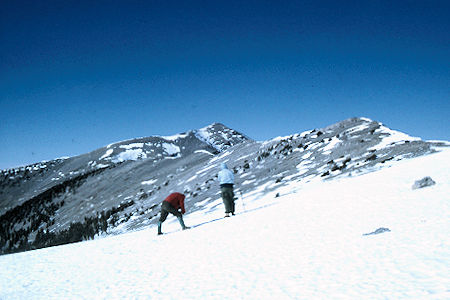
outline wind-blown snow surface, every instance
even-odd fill
[[[274,192],[258,198],[256,193],[244,195],[245,209],[241,198],[237,201],[238,215],[223,220],[223,204],[210,213],[186,213],[185,224],[196,227],[187,231],[180,231],[176,219],[171,215],[163,225],[163,231],[170,234],[157,237],[155,226],[141,231],[91,241],[9,255],[0,256],[0,299],[331,299],[450,299],[450,150],[400,162],[391,167],[357,177],[349,177],[326,181],[318,180],[302,185],[295,181],[277,191],[281,197],[274,198]],[[437,185],[417,190],[411,188],[414,181],[430,175]],[[375,235],[363,235],[383,226],[391,231]]]

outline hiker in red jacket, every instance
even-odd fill
[[[171,194],[162,202],[161,211],[161,215],[158,224],[158,235],[162,234],[161,228],[162,224],[166,219],[169,213],[175,215],[178,219],[183,230],[190,228],[185,225],[182,216],[185,212],[184,202],[185,198],[185,195],[176,192]]]

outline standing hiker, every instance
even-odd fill
[[[220,185],[222,198],[225,206],[225,217],[229,217],[231,212],[232,216],[235,214],[234,191],[233,193],[234,177],[232,172],[230,171],[225,163],[221,163],[221,169],[218,174],[218,178]]]
[[[166,219],[169,213],[170,213],[177,217],[180,224],[183,230],[191,228],[186,226],[185,225],[182,216],[185,212],[184,202],[185,198],[185,195],[176,192],[171,194],[162,202],[161,209],[161,215],[158,224],[158,235],[162,234],[161,228],[163,223]]]

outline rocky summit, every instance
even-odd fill
[[[389,166],[401,160],[429,154],[450,146],[449,142],[428,142],[391,129],[380,123],[366,118],[351,118],[324,128],[311,130],[266,141],[256,141],[218,122],[204,128],[170,136],[155,136],[118,142],[80,156],[37,163],[29,166],[0,171],[0,253],[4,254],[81,241],[105,234],[118,234],[147,227],[157,222],[160,202],[171,192],[185,193],[187,213],[206,210],[221,197],[216,176],[220,165],[223,161],[234,171],[236,180],[236,192],[241,195],[273,193],[276,198],[282,187],[296,182],[305,184],[313,180],[328,180],[344,176],[355,176]]]

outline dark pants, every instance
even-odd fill
[[[182,214],[176,209],[168,202],[167,201],[163,201],[162,203],[161,210],[161,215],[159,221],[161,223],[163,223],[166,219],[169,213],[170,213],[177,217],[178,218],[182,218]]]
[[[222,188],[221,186],[221,191],[223,202],[225,206],[225,213],[234,213],[235,211],[234,195],[233,188],[232,186],[223,186]]]

